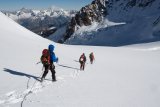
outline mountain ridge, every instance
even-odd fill
[[[53,6],[47,9],[39,10],[34,10],[25,8],[19,9],[21,10],[11,12],[5,11],[3,11],[4,14],[12,19],[21,25],[35,33],[40,35],[44,37],[47,37],[61,27],[62,27],[68,23],[70,19],[75,13],[77,11],[72,10],[70,11],[64,10],[64,9]],[[50,29],[54,27],[54,29],[50,30]]]
[[[79,26],[77,30],[76,27],[72,32],[70,36],[66,36],[64,35],[62,39],[66,44],[87,45],[85,44],[90,45],[111,46],[119,46],[132,44],[148,42],[159,41],[160,39],[160,29],[159,24],[157,24],[153,26],[154,23],[160,23],[159,18],[159,14],[160,10],[159,5],[160,7],[160,1],[158,0],[141,0],[143,1],[133,0],[129,1],[123,0],[109,0],[105,2],[105,6],[107,13],[105,17],[104,15],[99,25],[106,20],[110,20],[108,22],[120,23],[124,23],[126,24],[121,27],[116,27],[115,25],[115,29],[112,25],[112,28],[106,27],[106,32],[104,29],[102,24],[102,28],[98,28],[100,32],[96,32],[96,37],[94,33],[93,35],[89,30],[87,34],[85,30],[79,33],[77,33],[78,29],[82,29]],[[89,38],[93,38],[93,39],[86,42],[84,38]],[[88,26],[93,25],[94,27],[94,22],[97,20],[90,22],[93,23]],[[93,0],[96,1],[104,1],[106,0]],[[69,39],[63,39],[63,38],[67,37]],[[92,9],[90,10],[94,11],[96,10]],[[83,35],[82,39],[80,35]],[[100,9],[104,9],[99,7]],[[97,42],[96,39],[97,37]],[[78,41],[77,43],[75,42]]]

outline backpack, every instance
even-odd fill
[[[90,59],[93,59],[93,54],[91,54],[89,55]]]
[[[84,60],[84,58],[82,56],[80,59],[80,62],[83,62]]]
[[[94,56],[92,52],[89,56],[89,58],[93,60],[94,58]]]
[[[50,63],[50,57],[48,49],[44,49],[42,52],[41,61],[43,65],[49,65]]]
[[[86,60],[85,56],[81,56],[79,60],[79,62],[85,62]]]

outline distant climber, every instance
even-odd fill
[[[86,57],[84,53],[80,56],[79,60],[80,64],[80,70],[84,70],[86,61]]]
[[[90,63],[93,64],[93,62],[95,59],[93,52],[92,51],[89,55]]]
[[[54,46],[53,45],[49,45],[48,48],[49,49],[44,49],[42,53],[41,60],[42,63],[45,68],[45,70],[41,78],[41,83],[43,81],[46,76],[48,72],[48,70],[50,70],[52,74],[52,81],[56,81],[56,79],[55,72],[56,74],[55,69],[54,62],[58,62],[58,58],[56,57],[54,51],[53,53],[54,49]]]

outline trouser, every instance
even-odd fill
[[[93,61],[93,58],[90,58],[90,62],[92,65]]]
[[[80,70],[84,70],[85,66],[85,62],[80,62]]]
[[[44,74],[43,72],[42,78],[45,78],[48,73],[49,69],[51,71],[52,75],[52,80],[55,81],[56,79],[55,72],[56,74],[55,69],[55,67],[53,63],[49,65],[44,65],[45,69]]]

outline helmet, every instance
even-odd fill
[[[48,48],[50,52],[55,50],[53,49],[55,48],[54,45],[50,44],[48,47]]]

